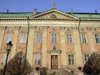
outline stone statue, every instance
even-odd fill
[[[55,3],[53,3],[52,8],[55,8]]]
[[[73,14],[73,10],[72,9],[70,10],[71,14]]]

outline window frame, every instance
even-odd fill
[[[94,34],[95,43],[98,44],[100,43],[100,34],[99,33],[94,33]],[[99,38],[99,42],[96,42],[96,38],[98,37],[95,37],[96,34],[98,34],[99,35],[98,40]]]
[[[40,52],[36,52],[35,54],[34,52],[34,66],[41,66],[41,53]],[[35,61],[38,57],[38,61],[37,62]],[[36,59],[36,55],[40,55],[37,57]],[[38,64],[39,62],[39,58],[40,60],[40,64]],[[36,63],[36,64],[35,65],[35,63]]]
[[[26,41],[27,37],[26,39],[27,33],[22,33],[21,34],[20,39],[20,43],[27,43],[26,42]],[[23,34],[23,36],[21,35]],[[25,34],[25,35],[24,36],[24,34]],[[23,42],[21,42],[21,41],[22,41]]]
[[[72,44],[73,42],[72,38],[72,33],[70,33],[66,33],[66,41],[67,44]],[[68,35],[71,34],[71,36],[68,36],[67,35],[68,34]],[[69,42],[67,41],[68,39],[69,37]],[[70,42],[70,40],[71,40],[71,41]]]
[[[6,63],[7,53],[8,52],[3,52],[2,54],[1,65],[5,65]],[[5,58],[4,60],[3,54],[6,54],[5,57]],[[4,62],[5,60],[5,64],[3,64]],[[3,62],[3,63],[2,64],[2,62]]]
[[[67,52],[68,60],[68,65],[71,66],[75,66],[75,54],[76,53],[70,52],[68,54]],[[69,55],[73,55],[73,58],[71,57],[71,64],[69,64]],[[73,60],[74,58],[74,64],[72,64],[72,58]]]
[[[86,62],[85,57],[84,55],[87,54],[89,55],[88,59],[90,58],[90,53],[88,52],[84,52],[83,55],[84,59],[84,64],[89,60],[87,60]]]
[[[35,43],[42,43],[42,33],[37,33],[36,32],[36,38]],[[41,34],[41,36],[39,35]],[[38,37],[37,35],[38,34]],[[41,40],[40,41],[40,39],[41,39]]]
[[[87,35],[88,34],[84,33],[81,34],[81,43],[83,44],[87,44],[88,43],[87,39]],[[83,38],[82,36],[84,34],[85,34],[85,37]],[[85,39],[86,41],[87,42],[83,42],[84,40],[83,39]]]
[[[57,42],[57,33],[52,33],[51,32],[51,42],[52,44],[56,44]],[[56,36],[54,35],[56,34]],[[53,37],[52,35],[53,34]],[[53,42],[53,40],[54,40],[54,41]]]
[[[7,43],[12,40],[12,35],[14,34],[10,33],[7,33],[6,36],[5,43]],[[7,34],[11,34],[11,36],[9,35]],[[9,39],[11,40],[8,40]]]

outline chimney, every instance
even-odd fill
[[[7,8],[6,12],[7,14],[9,10]]]
[[[33,15],[34,14],[36,14],[37,9],[35,7]]]
[[[95,14],[96,13],[99,11],[95,10]]]
[[[72,16],[73,14],[73,10],[71,8],[70,12]]]

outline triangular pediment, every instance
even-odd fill
[[[55,9],[50,9],[52,10],[46,11],[44,12],[30,17],[30,18],[35,19],[42,19],[46,20],[50,19],[61,20],[77,20],[78,18],[74,16],[60,11]]]

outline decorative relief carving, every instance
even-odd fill
[[[92,28],[91,27],[87,27],[87,30],[90,31],[91,31]]]
[[[48,26],[43,26],[43,29],[46,30],[48,29]]]
[[[4,31],[6,28],[6,26],[1,26],[1,30]]]
[[[88,46],[85,48],[83,45],[82,47],[83,49],[88,49],[89,47]]]
[[[31,26],[29,27],[30,31],[35,30],[36,26]]]
[[[98,49],[100,49],[97,45],[96,47]]]
[[[59,50],[48,50],[49,54],[54,53],[59,53],[59,54],[63,51]]]
[[[73,31],[77,31],[79,28],[80,27],[72,27]]]
[[[73,49],[73,46],[70,48],[67,46],[67,49],[70,49],[70,50]]]
[[[19,49],[25,49],[26,47],[27,46],[21,47],[19,45]]]
[[[15,30],[18,31],[19,31],[20,27],[21,26],[15,26]]]
[[[65,27],[64,26],[60,26],[61,31],[64,31]]]
[[[39,48],[35,46],[35,48],[39,50],[40,49],[43,47],[41,45]]]

